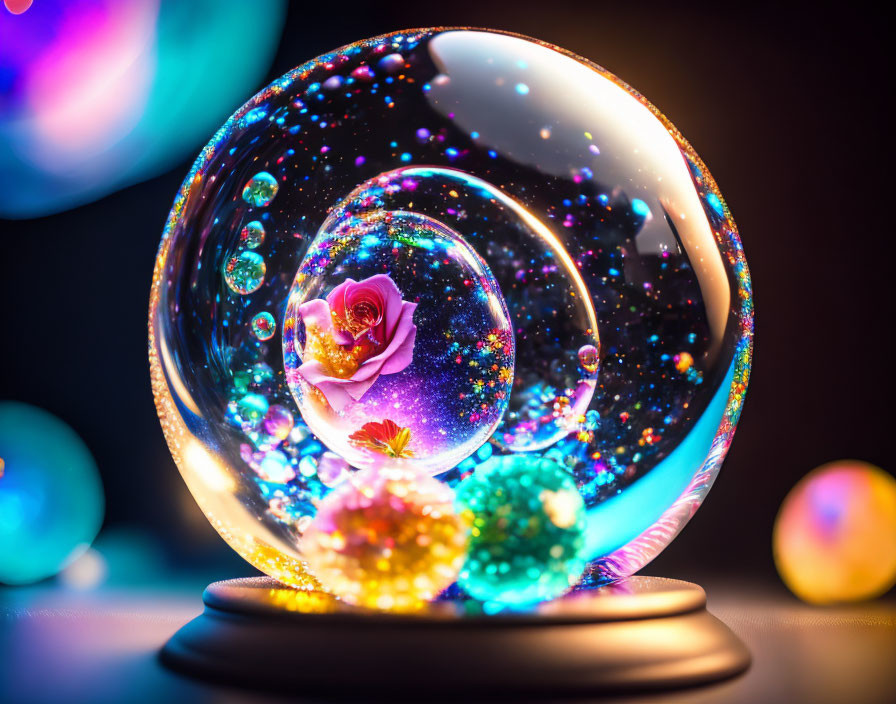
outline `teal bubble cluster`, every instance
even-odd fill
[[[242,192],[242,197],[244,201],[256,207],[264,207],[270,204],[276,195],[279,189],[279,185],[275,178],[268,172],[263,171],[254,175],[246,184]]]
[[[266,268],[264,258],[256,252],[248,250],[242,250],[234,255],[225,263],[224,272],[224,278],[229,288],[236,294],[244,295],[254,292],[263,284]]]
[[[478,466],[474,473],[459,484],[456,494],[456,506],[471,526],[468,555],[457,582],[469,594],[478,600],[509,605],[522,605],[556,597],[578,581],[585,567],[585,507],[572,476],[553,460],[524,455],[495,456]]]
[[[250,249],[254,249],[260,246],[264,241],[265,235],[265,231],[261,222],[257,221],[251,221],[244,226],[240,232],[239,241],[240,245]]]

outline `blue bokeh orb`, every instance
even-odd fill
[[[104,513],[103,487],[93,457],[80,437],[64,422],[47,412],[30,405],[9,401],[0,401],[0,582],[12,585],[29,584],[54,575],[86,550],[97,535]]]

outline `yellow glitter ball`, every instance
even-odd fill
[[[327,590],[352,604],[384,610],[407,611],[419,608],[455,581],[464,560],[468,528],[454,510],[454,492],[447,486],[429,476],[396,463],[357,472],[321,502],[316,516],[303,536],[303,553],[310,570]]]

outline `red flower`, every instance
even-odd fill
[[[361,430],[355,432],[348,439],[357,446],[396,458],[402,458],[413,457],[413,451],[406,449],[411,437],[410,428],[402,428],[392,420],[386,419],[381,423],[369,422],[363,425]]]

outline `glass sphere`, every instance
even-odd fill
[[[348,215],[337,208],[321,229],[301,263],[289,297],[284,326],[283,351],[287,381],[305,422],[326,446],[359,468],[373,465],[391,456],[436,475],[453,467],[489,440],[506,411],[514,370],[514,337],[509,315],[498,285],[485,263],[461,236],[422,215],[377,211],[365,218]]]
[[[84,443],[68,425],[49,413],[33,406],[4,400],[0,405],[0,583],[15,585],[32,583],[56,574],[84,553],[96,537],[103,519],[104,507],[103,487],[93,457]]]
[[[575,555],[586,568],[582,584],[598,584],[637,572],[675,537],[708,492],[733,436],[747,386],[752,346],[752,304],[749,274],[734,222],[710,173],[678,131],[638,93],[598,65],[532,39],[482,30],[447,29],[402,32],[362,41],[313,59],[272,83],[236,112],[204,149],[175,200],[156,261],[150,309],[150,358],[155,398],[169,446],[192,493],[223,537],[251,563],[284,582],[308,587],[318,583],[306,571],[303,537],[328,496],[356,474],[394,462],[456,488],[494,457],[520,456],[507,466],[560,467],[582,499],[582,542]]]

